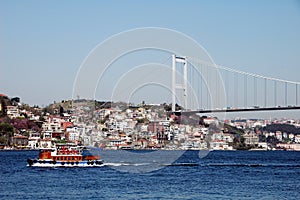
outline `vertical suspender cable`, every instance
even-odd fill
[[[296,106],[298,106],[298,84],[294,85],[296,86],[296,95],[295,93],[296,97]]]
[[[201,64],[200,66],[200,74],[199,78],[200,82],[200,87],[199,85],[200,91],[199,93],[200,97],[200,106],[202,110],[203,108],[203,104],[202,97],[203,99],[202,94],[203,80],[203,76],[202,71],[203,73],[202,66]]]
[[[274,99],[275,107],[277,107],[277,83],[278,82],[274,81]]]
[[[257,80],[255,76],[254,79],[254,106],[257,106]]]
[[[264,103],[264,107],[267,107],[267,79],[264,79],[264,94],[265,92],[264,96],[265,94]]]
[[[285,82],[285,105],[286,107],[288,103],[287,102],[287,82]]]
[[[214,98],[216,99],[215,103],[217,104],[215,106],[219,107],[220,103],[219,105],[219,79],[218,74],[218,70],[216,67],[215,71],[215,75],[216,81],[215,80],[216,90],[215,89],[216,96]]]
[[[247,108],[247,75],[244,75],[244,108]]]
[[[235,93],[233,94],[235,94],[234,97],[234,105],[235,107],[239,107],[238,104],[238,77],[237,73],[234,73],[234,86],[235,90],[234,88]]]
[[[209,89],[210,79],[209,74],[210,76],[209,71],[209,69],[207,65],[206,67],[206,74],[207,74],[206,78],[206,82],[207,96],[207,108],[210,109],[211,109],[210,106],[210,93]]]
[[[228,73],[230,72],[226,71],[225,72],[225,87],[226,93],[225,91],[226,96],[227,106],[229,105],[229,95],[230,97],[229,93],[230,89],[229,86],[229,82]]]

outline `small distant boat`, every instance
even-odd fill
[[[39,151],[39,158],[33,159],[27,159],[28,166],[33,167],[98,167],[103,166],[103,160],[100,159],[100,155],[97,155],[87,154],[83,152],[83,147],[78,146],[74,144],[56,144],[55,147],[47,148],[41,148]],[[86,151],[84,152],[88,152],[90,151]]]
[[[119,149],[122,150],[133,150],[135,149],[131,146],[120,146]]]

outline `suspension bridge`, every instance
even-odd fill
[[[300,82],[285,80],[242,71],[219,65],[212,62],[203,61],[195,58],[172,55],[172,104],[172,112],[199,113],[243,112],[287,110],[293,110],[300,109],[299,100],[299,94]],[[182,105],[183,110],[176,110],[176,104]]]

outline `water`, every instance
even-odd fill
[[[174,163],[160,163],[153,160],[145,163],[128,162],[128,157],[145,153],[140,151],[124,156],[122,151],[108,151],[102,152],[102,158],[111,161],[106,166],[99,168],[32,168],[26,167],[26,159],[36,157],[38,151],[0,151],[0,199],[120,199],[299,199],[300,193],[300,152],[276,151],[212,151],[205,157],[200,159],[197,151],[187,151]],[[162,158],[172,157],[175,152],[169,151],[160,152]],[[160,166],[153,171],[149,170],[149,165],[155,165]],[[149,172],[144,172],[142,168],[147,168]]]

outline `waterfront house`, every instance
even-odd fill
[[[300,151],[300,144],[290,144],[280,143],[275,146],[278,148],[288,150]]]
[[[268,148],[268,144],[265,142],[259,142],[258,144],[258,148],[261,148],[267,150]]]
[[[18,136],[11,137],[11,144],[14,146],[19,147],[17,148],[27,147],[28,143],[28,137],[20,135],[16,135]]]
[[[283,138],[282,133],[281,131],[276,131],[275,135],[278,140],[281,141],[282,141]]]
[[[37,132],[31,132],[29,135],[28,141],[28,145],[30,149],[37,149],[39,146],[39,141],[41,138],[40,139],[41,134]]]
[[[295,143],[300,143],[300,135],[295,135],[294,139]]]
[[[252,131],[248,133],[246,133],[242,136],[245,138],[245,144],[248,145],[258,145],[259,139],[259,137]]]
[[[143,149],[148,147],[149,141],[143,138],[139,139],[134,143],[137,148]]]
[[[52,143],[51,139],[47,138],[45,139],[41,139],[39,142],[39,147],[45,148],[49,148],[52,147]]]

